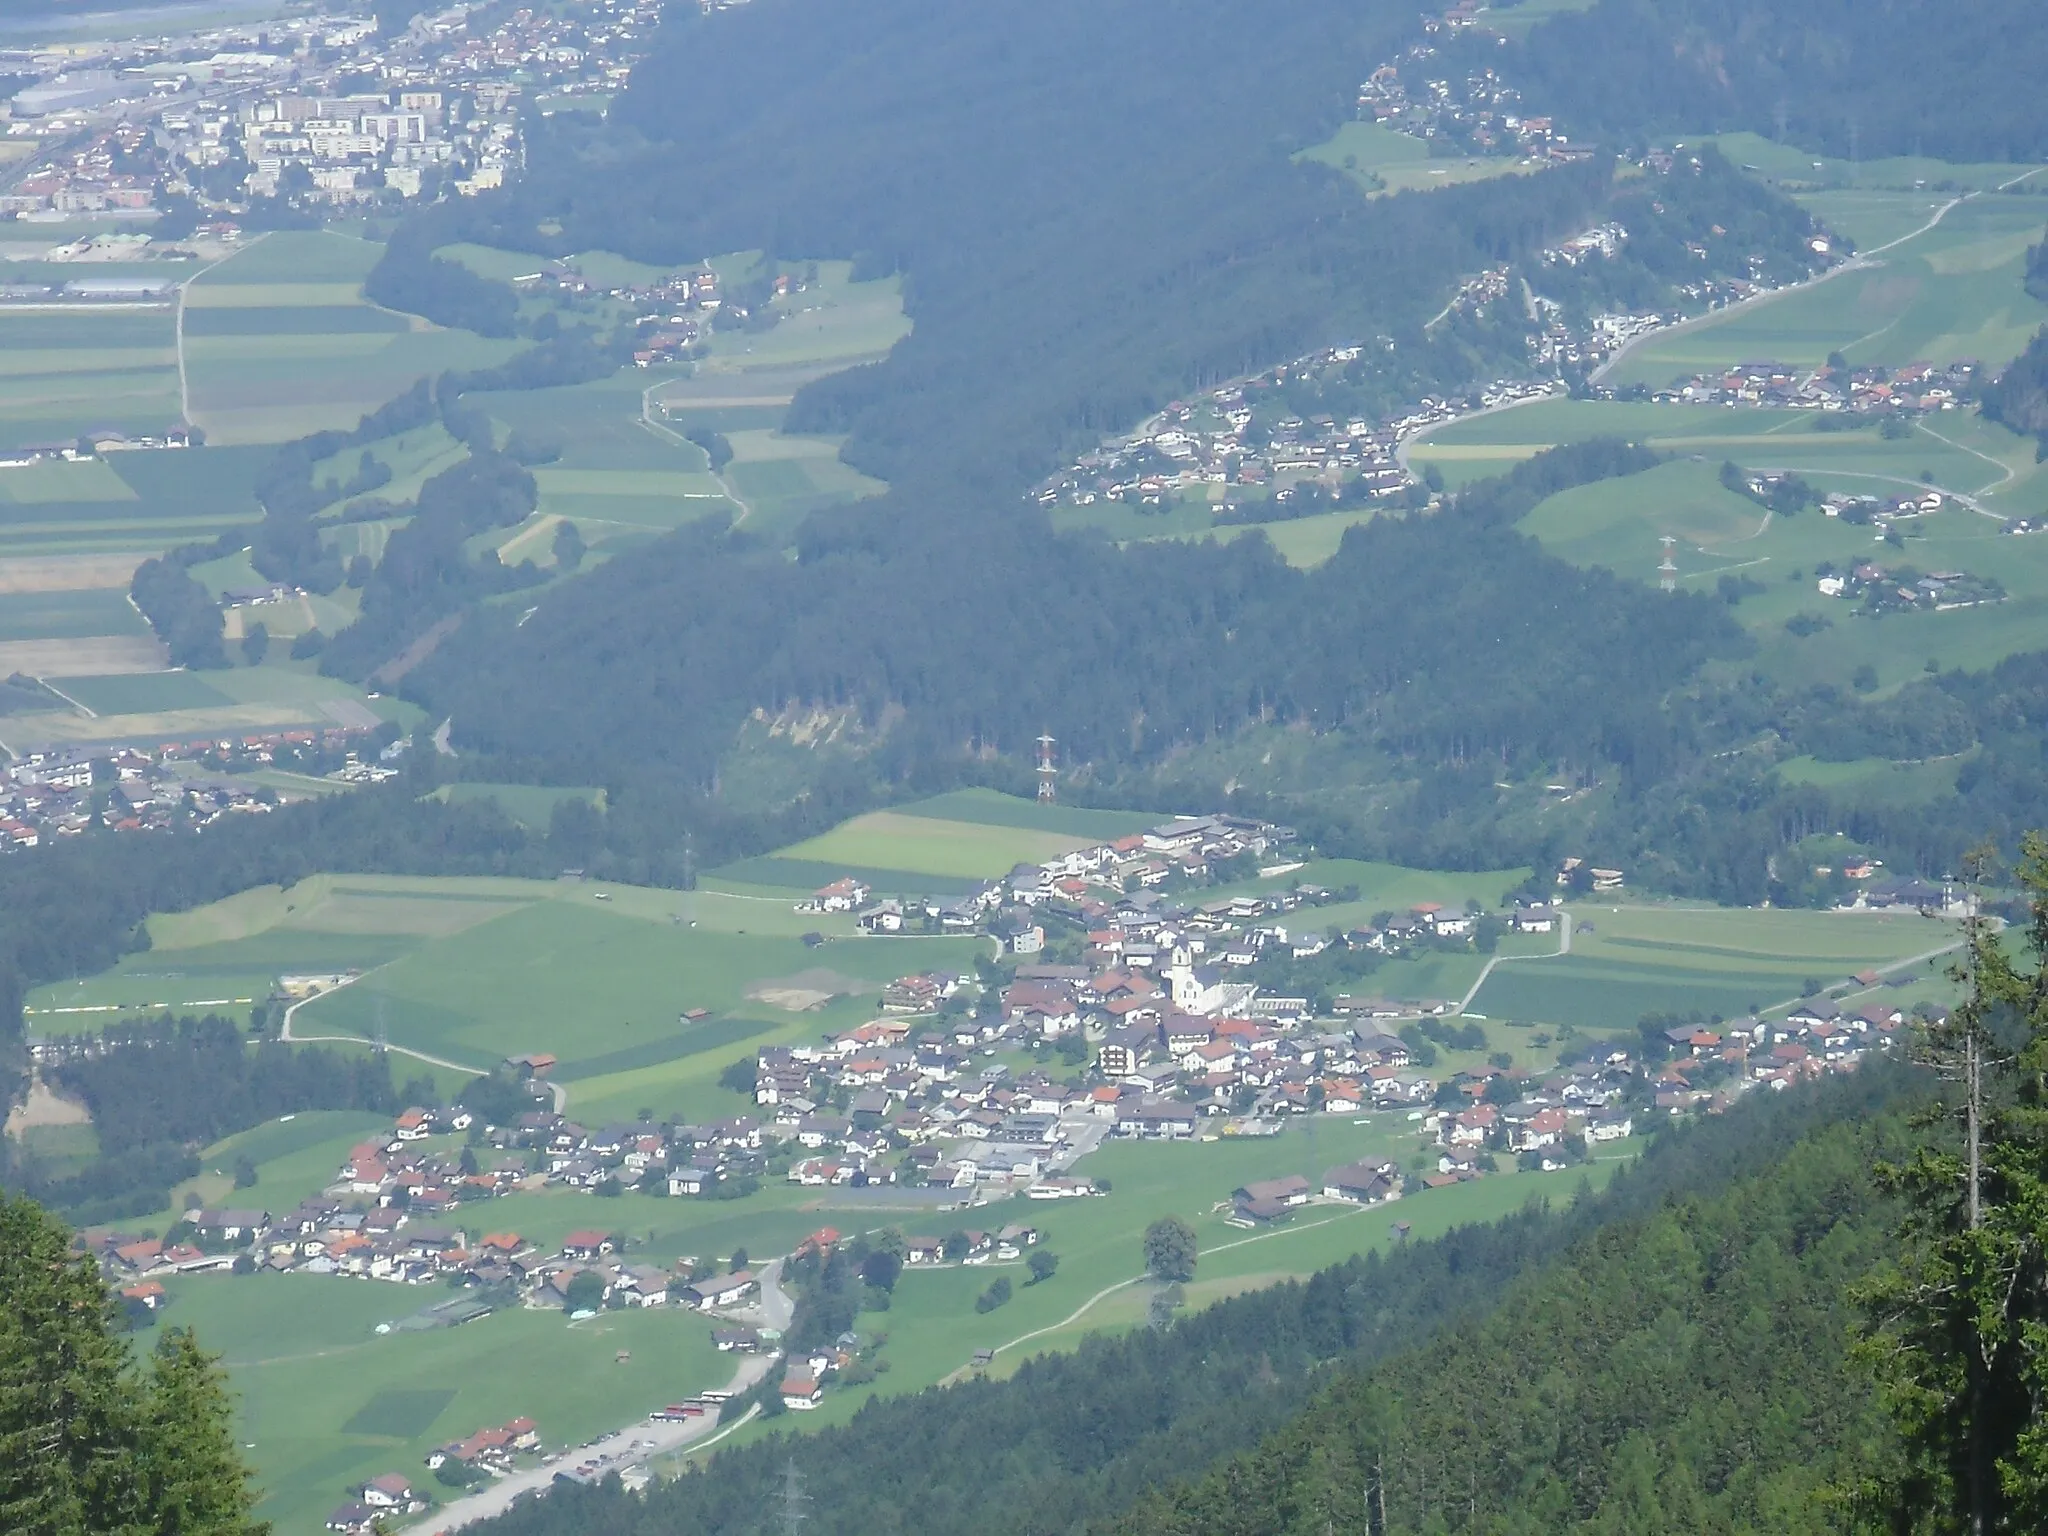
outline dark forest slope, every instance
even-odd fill
[[[1503,66],[1526,93],[1578,128],[1623,144],[1661,133],[1748,129],[1837,156],[1927,155],[1957,161],[2038,161],[2048,150],[2048,115],[2040,111],[2039,84],[2048,74],[2048,30],[2033,0],[1603,0],[1587,12],[1557,16],[1507,55]]]
[[[819,382],[799,397],[793,427],[852,433],[847,459],[900,488],[1013,493],[1104,432],[1125,427],[1178,392],[1331,342],[1409,329],[1436,310],[1460,274],[1512,257],[1585,216],[1605,183],[1603,167],[1369,204],[1342,175],[1289,158],[1351,117],[1358,81],[1417,32],[1413,8],[1396,0],[1300,0],[1279,12],[1216,0],[1014,0],[964,7],[941,0],[784,0],[702,20],[678,6],[603,129],[567,117],[536,124],[530,178],[513,192],[435,211],[393,245],[387,266],[417,261],[434,242],[464,236],[562,253],[600,246],[650,260],[688,261],[739,248],[804,259],[854,257],[867,275],[903,271],[914,332],[885,362]]]
[[[1422,1349],[1332,1382],[1303,1415],[1259,1448],[1105,1528],[1124,1536],[1314,1536],[1329,1530],[1523,1533],[1833,1532],[1845,1529],[1845,1495],[1890,1458],[1892,1442],[1870,1378],[1849,1364],[1850,1289],[1893,1249],[1887,1208],[1872,1192],[1869,1164],[1903,1128],[1883,1121],[1876,1127],[1837,1126],[1804,1143],[1779,1167],[1716,1198],[1677,1200],[1646,1219],[1607,1230],[1510,1290],[1492,1316]]]

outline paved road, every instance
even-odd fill
[[[551,1489],[555,1473],[603,1457],[606,1472],[621,1471],[711,1436],[718,1426],[715,1413],[698,1418],[666,1423],[644,1419],[596,1441],[584,1449],[563,1455],[555,1462],[506,1476],[476,1493],[457,1499],[407,1530],[407,1536],[435,1536],[504,1513],[519,1496]],[[726,1389],[735,1395],[750,1388],[778,1364],[779,1355],[746,1356]]]

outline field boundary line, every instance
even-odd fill
[[[174,324],[174,343],[179,378],[181,416],[188,428],[192,425],[187,364],[184,343],[184,323],[187,291],[192,284],[209,272],[251,249],[268,237],[268,231],[262,231],[252,240],[201,268],[178,286]]]
[[[670,381],[664,380],[648,386],[642,393],[640,423],[645,429],[678,445],[691,447],[705,453],[707,470],[723,490],[725,498],[739,508],[739,515],[734,521],[734,527],[745,521],[753,509],[738,493],[722,472],[710,465],[710,454],[687,437],[663,423],[656,422],[650,414],[654,393]]]
[[[100,718],[96,712],[61,689],[44,677],[37,677],[36,681],[83,713],[87,718],[94,719]]]

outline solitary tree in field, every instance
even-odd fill
[[[1181,1218],[1169,1216],[1158,1219],[1147,1227],[1143,1239],[1147,1271],[1157,1280],[1170,1283],[1183,1283],[1193,1279],[1198,1257],[1198,1239],[1193,1229]]]

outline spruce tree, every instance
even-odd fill
[[[119,1315],[90,1256],[71,1252],[69,1230],[32,1201],[0,1192],[0,1530],[11,1536],[265,1536],[268,1526],[249,1517],[257,1497],[232,1439],[231,1406],[222,1372],[185,1329],[166,1330],[146,1366],[138,1364],[119,1329]]]
[[[2028,834],[2016,873],[2030,903],[2030,921],[2018,946],[1989,918],[1973,914],[1965,923],[1963,958],[1950,974],[1964,989],[1963,1001],[1921,1042],[1921,1059],[1954,1086],[1926,1121],[1947,1126],[1903,1166],[1879,1166],[1879,1180],[1907,1202],[1898,1260],[1857,1290],[1866,1323],[1858,1353],[1873,1370],[1908,1453],[1908,1468],[1881,1496],[1903,1528],[1972,1535],[2048,1529],[2048,1437],[2036,1409],[2048,1396],[2048,838]]]

